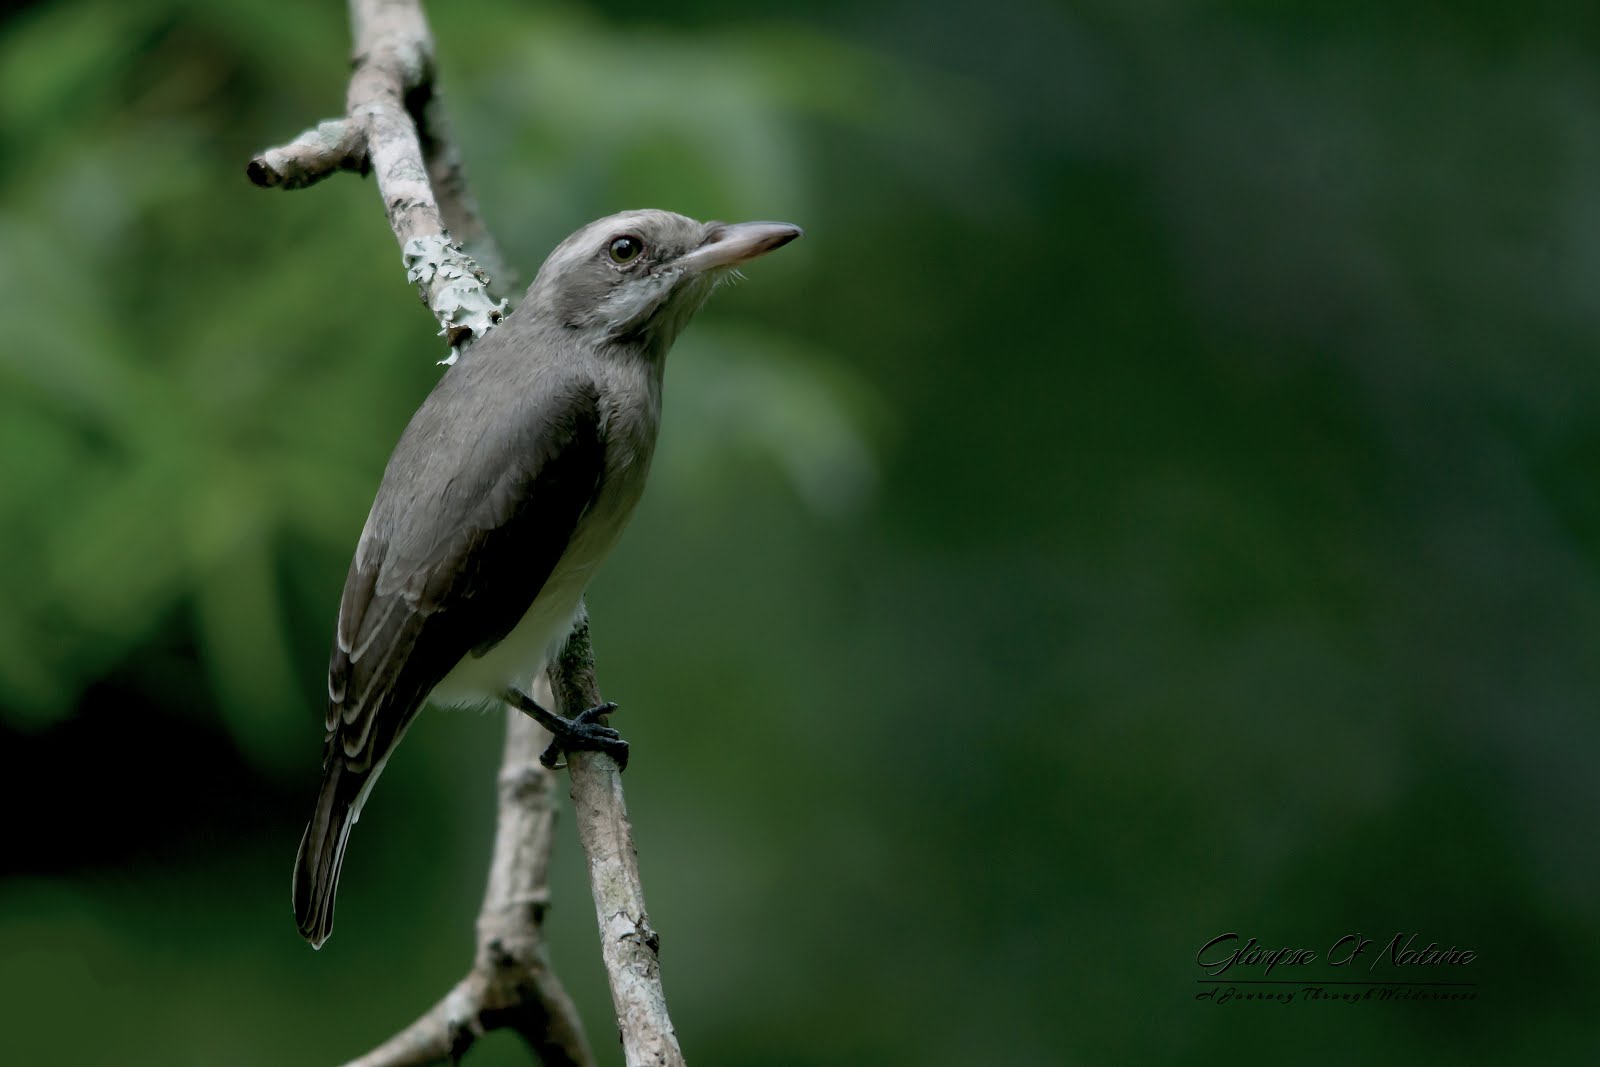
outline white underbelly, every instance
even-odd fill
[[[569,579],[556,585],[546,585],[514,629],[482,657],[468,653],[433,690],[430,699],[434,703],[459,706],[478,706],[490,702],[499,703],[502,692],[510,685],[526,692],[556,654],[572,629],[586,583]]]
[[[525,692],[560,650],[573,625],[589,580],[618,539],[641,490],[648,465],[648,455],[642,461],[608,472],[609,489],[584,516],[548,581],[512,632],[481,657],[468,653],[433,690],[429,700],[448,705],[481,706],[489,702],[499,703],[506,687],[515,686]]]

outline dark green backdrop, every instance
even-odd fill
[[[551,244],[588,219],[630,206],[801,222],[809,235],[717,298],[672,355],[662,450],[650,494],[591,596],[603,685],[636,749],[627,782],[674,1015],[695,1065],[1323,1062],[1600,1062],[1594,1000],[1600,940],[1596,695],[1600,692],[1600,82],[1595,19],[1554,4],[1166,3],[558,4],[434,3],[444,83],[484,213],[527,280]],[[315,955],[293,933],[289,870],[317,772],[324,662],[342,575],[390,444],[436,376],[441,344],[407,284],[371,184],[346,175],[291,196],[251,188],[244,161],[341,107],[349,41],[341,5],[301,0],[67,0],[35,4],[0,25],[0,940],[6,1063],[305,1065],[351,1057],[410,1019],[464,969],[487,856],[500,723],[467,713],[426,716],[387,773],[350,850],[337,938]],[[1479,954],[1441,979],[1478,982],[1472,1003],[1197,1002],[1197,949],[1227,931],[1321,952],[1345,933],[1410,934]],[[580,855],[564,822],[550,931],[598,1049],[615,1049]],[[468,1063],[524,1063],[516,1038],[497,1034]]]

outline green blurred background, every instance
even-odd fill
[[[1600,945],[1596,692],[1600,692],[1600,84],[1595,14],[1556,4],[1030,2],[559,4],[466,0],[432,7],[444,86],[483,212],[527,282],[548,247],[587,220],[628,206],[801,222],[809,235],[718,296],[672,354],[664,436],[651,492],[590,597],[603,685],[636,752],[626,780],[674,1015],[691,1062],[703,1065],[1220,1063],[1266,1055],[1307,1062],[1600,1062],[1594,1000]],[[0,24],[0,476],[0,991],[9,1064],[317,1064],[352,1057],[411,1019],[464,970],[489,847],[500,722],[464,712],[425,716],[386,775],[350,852],[336,938],[316,955],[294,935],[289,870],[317,776],[326,652],[344,570],[390,446],[438,374],[441,345],[409,286],[371,183],[345,175],[291,196],[251,188],[243,163],[341,107],[349,39],[342,5],[301,0],[63,0],[29,5]],[[1345,933],[1408,933],[1477,951],[1475,1004],[1197,1004],[1195,951],[1225,931],[1320,950]],[[617,1047],[571,820],[559,840],[552,950],[602,1054]],[[467,1062],[526,1063],[517,1038],[495,1034]]]

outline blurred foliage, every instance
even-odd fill
[[[221,89],[254,99],[282,97],[272,53],[250,57],[260,23],[278,21],[273,4],[227,12],[152,10],[140,21],[119,5],[106,6],[116,37],[95,36],[87,68],[116,67],[132,113],[82,127],[50,123],[63,101],[53,34],[77,35],[79,20],[103,13],[91,4],[42,13],[12,36],[6,63],[15,90],[8,157],[19,164],[4,217],[7,274],[0,313],[21,328],[4,366],[8,386],[0,410],[15,453],[30,455],[30,483],[4,495],[5,518],[36,533],[19,541],[20,612],[0,659],[0,706],[19,729],[42,729],[72,710],[81,691],[149,635],[177,604],[190,606],[207,676],[238,740],[259,758],[293,765],[300,752],[276,711],[311,695],[297,680],[276,573],[286,540],[334,553],[345,548],[351,518],[371,495],[371,467],[386,437],[342,465],[346,442],[373,433],[371,419],[413,405],[425,360],[401,375],[384,374],[415,341],[417,317],[391,316],[374,330],[361,301],[393,285],[370,244],[354,242],[346,216],[359,200],[315,205],[304,223],[258,250],[248,225],[224,235],[197,223],[194,205],[220,161],[207,154],[248,131],[274,127],[257,109],[191,111]],[[518,158],[492,153],[492,169],[549,191],[537,199],[506,197],[556,228],[633,195],[717,205],[742,218],[775,203],[805,217],[792,117],[839,107],[826,93],[811,101],[800,78],[806,69],[839,68],[868,86],[886,75],[869,60],[818,37],[709,45],[690,38],[614,40],[588,20],[552,16],[462,58],[500,105],[469,124],[526,131]],[[813,501],[835,500],[871,476],[873,460],[858,427],[839,420],[831,380],[861,394],[863,386],[811,348],[784,359],[761,331],[744,330],[735,341],[755,370],[729,369],[718,391],[690,387],[675,405],[702,432],[674,467],[688,481],[723,444],[716,424],[738,422],[740,452],[769,453]],[[336,72],[342,32],[329,28],[309,55],[279,34],[273,44]],[[349,399],[375,378],[389,383],[366,413],[351,414]],[[236,251],[249,273],[194,269],[226,254]],[[594,188],[595,176],[643,173],[650,181],[613,181],[615,197]],[[140,56],[114,52],[127,37],[151,41]],[[647,91],[651,79],[676,86],[673,98]],[[258,65],[259,84],[240,85]],[[359,347],[358,360],[333,357]]]
[[[591,594],[603,682],[638,753],[628,783],[676,1020],[696,1064],[1223,1062],[1248,1049],[1295,1047],[1305,1059],[1589,1062],[1600,1054],[1590,1003],[1600,951],[1600,863],[1591,847],[1600,682],[1600,362],[1600,105],[1594,16],[1554,5],[984,3],[573,5],[464,0],[431,9],[447,96],[484,214],[526,282],[552,243],[588,219],[630,206],[801,222],[809,235],[716,297],[672,355],[664,435],[651,493]],[[18,1017],[6,1058],[32,1063],[282,1064],[349,1057],[413,1017],[464,967],[490,832],[498,726],[473,715],[426,715],[379,789],[350,857],[338,938],[315,956],[292,934],[286,881],[317,768],[325,658],[343,572],[389,447],[438,374],[435,329],[407,286],[371,184],[346,175],[289,196],[251,189],[244,161],[340,108],[349,45],[341,6],[300,0],[57,0],[29,5],[0,30],[0,772],[11,814],[0,886],[0,992]],[[1196,1005],[1194,951],[1225,930],[1296,946],[1403,930],[1479,950],[1477,1005]],[[560,842],[552,947],[601,1051],[614,1047],[580,861],[569,833]],[[503,1034],[471,1054],[479,1065],[526,1060]]]

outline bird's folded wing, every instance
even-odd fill
[[[463,420],[449,402],[424,406],[396,448],[355,555],[344,590],[329,671],[329,760],[342,757],[351,770],[361,771],[383,761],[432,688],[469,652],[497,643],[516,626],[561,558],[583,513],[593,500],[605,465],[597,394],[591,382],[549,392],[538,408],[507,415],[503,398]]]

